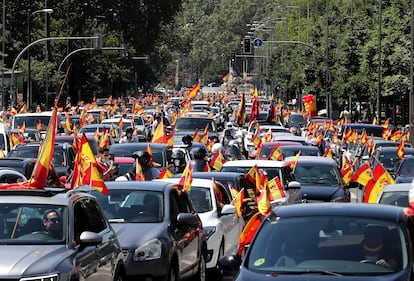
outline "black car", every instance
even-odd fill
[[[52,157],[52,163],[56,170],[59,176],[69,176],[74,164],[75,152],[72,144],[68,143],[55,143],[53,156]],[[39,150],[40,142],[31,142],[33,143],[18,144],[8,153],[7,158],[37,158]]]
[[[55,188],[40,190],[0,190],[0,222],[2,226],[0,234],[0,250],[2,254],[0,258],[0,280],[28,280],[35,281],[44,280],[53,281],[57,280],[62,281],[85,280],[120,281],[125,279],[125,270],[122,252],[115,232],[111,227],[94,196],[75,190],[64,190]]]
[[[236,256],[223,256],[219,262],[220,268],[238,274],[237,281],[276,280],[282,281],[289,280],[307,280],[311,281],[336,280],[409,280],[413,273],[412,265],[413,257],[412,243],[414,230],[411,216],[400,207],[375,204],[343,203],[323,203],[319,204],[300,204],[276,207],[268,216],[264,218],[244,256],[240,265]]]
[[[398,155],[398,147],[380,147],[374,151],[370,158],[369,163],[371,168],[374,169],[378,163],[381,163],[387,171],[393,174],[396,168],[400,161],[400,159]],[[414,148],[411,148],[407,147],[403,149],[406,156],[410,155],[414,155]]]
[[[400,161],[397,165],[394,173],[393,174],[396,183],[411,183],[413,178],[414,178],[414,156],[412,155],[406,155],[404,159],[400,160]]]
[[[97,198],[113,228],[117,232],[125,258],[126,270],[127,277],[139,280],[177,280],[186,277],[194,277],[198,280],[205,281],[207,247],[205,235],[200,218],[195,212],[187,194],[179,191],[174,184],[163,182],[136,182],[106,182],[109,192],[108,197],[95,190],[91,191]]]
[[[158,164],[157,167],[168,167],[168,165],[171,161],[172,148],[167,144],[154,143],[144,142],[138,143],[119,143],[111,145],[110,148],[109,153],[113,154],[116,157],[131,157],[134,152],[139,151],[145,151],[150,143],[151,150],[154,158],[154,162]]]
[[[289,194],[287,201],[290,204],[298,203],[325,202],[350,202],[351,196],[349,188],[345,187],[335,160],[326,157],[318,156],[300,156],[294,169],[293,174],[296,181],[300,183],[300,189],[288,190]],[[293,161],[293,157],[289,157],[284,160],[288,162]]]

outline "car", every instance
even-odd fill
[[[195,117],[179,117],[176,121],[174,128],[174,140],[181,141],[183,136],[188,135],[193,136],[197,128],[201,135],[208,124],[208,139],[218,139],[218,129],[216,124],[213,118]]]
[[[31,113],[19,113],[13,116],[12,120],[11,129],[18,129],[24,122],[26,130],[27,129],[32,129],[37,130],[37,123],[40,121],[42,125],[41,132],[43,134],[45,133],[50,119],[52,116],[52,111],[45,111],[43,112],[38,112],[40,113],[35,112]],[[59,122],[59,113],[58,115],[57,122]]]
[[[2,228],[0,235],[0,249],[2,256],[0,275],[0,279],[7,280],[59,280],[63,281],[82,280],[96,280],[109,281],[125,279],[124,259],[116,233],[111,227],[95,197],[76,189],[68,191],[64,189],[53,188],[45,189],[35,190],[16,190],[4,189],[0,190],[0,208],[1,212],[0,221]]]
[[[351,202],[351,195],[348,186],[344,186],[336,161],[330,158],[319,156],[300,156],[293,171],[294,179],[300,183],[300,188],[289,192],[288,204],[322,202]],[[294,156],[285,158],[285,162],[292,162],[294,157]]]
[[[0,183],[12,183],[23,182],[27,180],[27,179],[23,174],[12,168],[4,167],[0,167]]]
[[[110,117],[110,113],[107,109],[100,107],[97,108],[92,108],[87,110],[87,114],[89,115],[89,114],[93,115],[93,116],[96,121],[97,119],[99,124],[103,119],[109,119]]]
[[[123,133],[125,132],[126,128],[131,127],[131,128],[135,128],[135,126],[133,120],[125,118],[112,118],[108,118],[110,119],[105,119],[101,121],[102,126],[103,125],[107,125],[107,128],[110,128],[112,124],[114,126],[119,126],[120,123],[124,124],[123,125],[123,127],[119,129],[121,129]],[[121,119],[122,119],[122,123],[121,120]]]
[[[377,203],[380,204],[392,205],[396,206],[405,207],[409,207],[409,192],[412,187],[411,181],[410,183],[399,183],[386,185],[382,190],[379,196],[378,197]]]
[[[219,264],[220,268],[237,276],[237,281],[267,280],[286,280],[409,280],[413,273],[411,262],[413,258],[412,239],[413,228],[412,215],[408,215],[403,208],[376,204],[344,203],[322,203],[320,204],[299,204],[276,207],[269,215],[264,218],[254,237],[241,260],[236,256],[225,256],[220,259]],[[382,249],[384,261],[370,255],[375,254]]]
[[[25,129],[25,131],[23,133],[21,132],[17,129],[13,129],[9,132],[11,133],[20,136],[24,139],[26,143],[29,142],[40,142],[44,139],[42,139],[42,135],[40,133],[37,129],[29,128],[30,129]]]
[[[395,170],[401,159],[399,158],[398,153],[398,147],[378,147],[372,154],[368,162],[369,163],[371,168],[374,169],[377,164],[380,163],[384,166],[388,172],[394,174]],[[414,155],[414,148],[410,148],[406,147],[408,148],[404,148],[404,153],[406,156],[410,155],[410,156]]]
[[[70,135],[59,135],[55,136],[55,143],[69,143],[73,145],[74,137],[74,135],[72,134]],[[99,144],[95,137],[91,135],[88,134],[88,135],[85,134],[87,138],[89,144],[91,148],[94,155],[96,155],[98,154],[98,150]],[[80,135],[79,138],[81,137]]]
[[[287,127],[295,127],[299,130],[305,127],[307,123],[307,122],[303,114],[299,113],[292,112],[289,117],[287,121]]]
[[[59,176],[69,176],[73,167],[76,154],[72,145],[68,143],[55,143],[53,156],[52,157],[52,163],[56,170]],[[36,142],[20,144],[15,145],[13,149],[7,154],[7,158],[37,158],[39,150],[40,143]]]
[[[263,160],[234,160],[232,161],[228,161],[224,163],[220,171],[221,172],[233,172],[247,174],[252,167],[256,165],[260,169],[266,171],[268,179],[270,180],[277,176],[278,176],[282,184],[283,185],[287,185],[289,181],[293,181],[293,178],[288,167],[287,162],[283,161]]]
[[[217,186],[216,188],[212,179],[205,179],[193,178],[189,195],[195,210],[199,215],[206,233],[207,245],[207,270],[217,273],[217,263],[220,257],[224,255],[236,254],[238,249],[238,240],[245,224],[243,218],[237,216],[236,210],[235,206],[231,204],[233,198],[229,189],[224,187],[221,183],[216,182]],[[180,178],[169,178],[161,180],[172,183],[179,184]]]
[[[118,236],[125,259],[126,277],[130,280],[180,280],[185,277],[192,277],[196,280],[205,280],[205,259],[207,255],[207,247],[205,239],[205,233],[200,218],[195,212],[187,193],[179,191],[175,184],[163,182],[143,182],[135,181],[133,182],[105,182],[110,195],[106,196],[94,189],[85,187],[85,190],[95,195],[103,209],[108,220]]]
[[[104,128],[109,132],[112,125],[115,135],[113,139],[115,143],[118,143],[122,137],[122,132],[121,127],[120,129],[118,125],[110,124],[88,124],[83,126],[83,127],[79,129],[79,133],[81,134],[85,133],[87,135],[92,135],[96,133],[98,131],[100,135],[101,135]]]
[[[279,141],[275,142],[271,141],[273,142],[266,142],[262,143],[257,151],[255,156],[254,158],[258,160],[265,160],[269,159],[270,155],[270,154],[275,147],[275,146],[279,146],[283,149],[288,146],[302,146],[302,144],[297,142],[289,141]]]
[[[395,178],[395,183],[411,183],[414,177],[414,156],[412,155],[406,155],[403,160],[402,158],[396,166],[395,173],[390,174]]]
[[[273,142],[267,142],[261,145],[260,149],[256,156],[256,159],[261,160],[269,159],[269,154],[272,150],[276,144],[279,144],[283,153],[283,159],[287,157],[294,156],[300,151],[302,156],[321,156],[320,151],[317,146],[302,145],[301,143],[284,141],[277,141]]]
[[[168,144],[152,143],[146,142],[142,142],[138,143],[119,143],[111,145],[109,149],[109,153],[114,155],[116,157],[131,157],[134,152],[139,151],[145,151],[149,145],[150,145],[154,159],[155,165],[156,168],[168,167],[169,163],[171,163],[171,159],[172,149]]]

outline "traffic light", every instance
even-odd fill
[[[236,59],[236,55],[237,54],[233,53],[231,55],[231,63],[235,63]]]
[[[244,38],[243,41],[243,49],[245,54],[250,54],[251,52],[251,38]]]

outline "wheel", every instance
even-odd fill
[[[200,255],[198,270],[196,274],[193,279],[195,281],[206,281],[206,263],[204,253],[201,253],[201,257]]]
[[[222,280],[223,276],[223,271],[218,268],[218,262],[221,257],[224,256],[224,241],[222,241],[219,249],[216,263],[216,267],[213,272],[214,278],[214,280]]]
[[[114,281],[124,281],[124,276],[120,273],[118,272],[114,279]]]
[[[175,264],[171,264],[169,272],[169,274],[165,280],[168,281],[176,281],[178,280],[177,275],[178,275],[178,271],[176,266]]]

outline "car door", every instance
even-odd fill
[[[117,264],[116,258],[119,251],[116,242],[116,236],[114,232],[109,226],[99,206],[95,201],[88,197],[78,200],[74,205],[74,242],[77,246],[78,250],[76,257],[76,266],[79,270],[83,280],[104,280],[113,281],[113,265]],[[90,231],[100,235],[102,238],[102,242],[97,245],[80,245],[80,235],[85,231]]]
[[[238,246],[239,237],[243,227],[242,219],[238,217],[236,213],[230,214],[221,214],[220,211],[221,211],[219,206],[230,205],[232,201],[232,197],[227,190],[221,183],[217,182],[217,187],[219,188],[221,195],[221,202],[216,195],[216,199],[219,204],[217,205],[219,209],[218,216],[222,224],[225,237],[225,254],[230,253],[232,254],[235,253],[234,251]]]
[[[172,222],[172,234],[178,246],[179,263],[180,271],[183,272],[187,272],[193,268],[198,264],[198,253],[200,229],[196,226],[182,225],[177,224],[176,222]],[[191,208],[189,204],[187,195],[184,193],[179,195],[177,190],[173,189],[170,194],[171,218],[173,219],[177,217],[179,213],[191,213]]]

